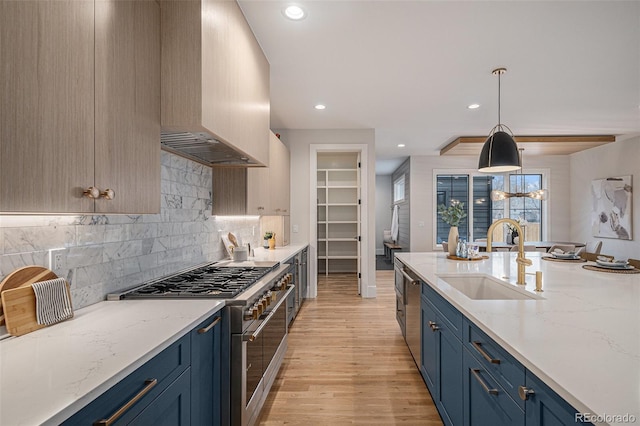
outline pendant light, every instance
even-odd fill
[[[546,200],[548,196],[548,190],[544,189],[538,189],[538,190],[526,192],[518,192],[512,193],[499,190],[495,190],[491,191],[490,197],[492,201],[500,201],[508,198],[517,197],[523,197],[530,198],[538,200]],[[524,189],[524,176],[521,168],[520,171],[521,188]],[[519,148],[519,161],[522,166],[522,154],[523,148]]]
[[[498,76],[498,124],[493,128],[484,144],[480,155],[478,169],[482,172],[496,173],[512,171],[521,169],[521,162],[518,153],[518,148],[510,129],[500,121],[500,88],[500,76],[506,72],[506,68],[497,68],[492,71],[493,74]]]

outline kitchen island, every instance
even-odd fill
[[[410,268],[432,289],[496,342],[525,367],[581,413],[589,413],[613,420],[596,423],[616,423],[614,416],[625,416],[640,421],[640,309],[640,274],[621,274],[592,271],[581,268],[585,263],[558,262],[542,260],[543,253],[526,253],[534,265],[527,267],[526,286],[515,285],[517,266],[515,260],[517,253],[490,253],[488,259],[480,261],[456,261],[447,259],[445,253],[397,253],[397,258]],[[452,275],[485,275],[504,281],[535,298],[526,300],[473,300],[440,278]],[[542,271],[543,293],[535,293],[535,271]]]

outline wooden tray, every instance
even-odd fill
[[[583,265],[582,268],[595,271],[608,273],[629,274],[638,274],[640,273],[640,269],[634,267],[633,269],[616,269],[606,268],[600,267],[596,265]]]
[[[0,284],[0,296],[3,291],[21,287],[25,287],[37,282],[58,278],[56,274],[47,268],[39,266],[28,266],[17,269],[5,277],[5,278]],[[1,298],[0,300],[0,326],[5,323]]]
[[[574,259],[563,259],[555,258],[551,256],[542,256],[543,261],[544,260],[551,261],[565,263],[582,263],[587,261],[588,260],[582,258]]]
[[[475,258],[465,258],[449,255],[447,255],[447,259],[461,261],[479,261],[484,260],[489,258],[489,256],[483,255],[479,257]]]

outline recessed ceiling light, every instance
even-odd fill
[[[398,144],[397,147],[400,148],[404,148],[405,146],[405,144]]]
[[[300,6],[294,5],[290,5],[284,9],[284,15],[288,18],[292,20],[299,20],[303,19],[306,15],[305,11]]]
[[[318,110],[323,110],[327,107],[325,105],[321,104],[316,104],[314,108]]]
[[[466,108],[471,109],[476,109],[480,107],[480,104],[477,104],[473,103],[475,104],[471,104]]]

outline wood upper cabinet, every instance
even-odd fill
[[[103,0],[44,0],[40,1],[0,1],[0,81],[3,86],[0,104],[0,212],[47,213],[150,213],[159,211],[160,171],[159,126],[159,52],[159,5],[154,2]],[[102,190],[111,189],[116,192],[113,200],[85,198],[82,191],[91,186]]]
[[[290,155],[287,147],[270,131],[269,144],[270,154],[269,167],[236,168],[224,167],[213,167],[213,215],[279,215],[286,216],[290,215]]]
[[[269,147],[268,134],[270,123],[269,78],[269,64],[236,1],[222,0],[161,0],[162,44],[162,128],[171,131],[206,132],[266,166],[269,162]]]
[[[96,212],[107,213],[152,213],[160,211],[160,45],[160,9],[158,3],[151,1],[96,0],[96,59],[95,176],[95,186],[101,189],[112,189],[116,195],[113,200],[96,199]]]
[[[0,97],[0,212],[88,212],[93,210],[94,201],[82,197],[83,188],[93,185],[94,138],[94,0],[69,0],[65,1],[0,1]]]
[[[274,133],[270,131],[269,142],[269,151],[270,149],[269,162],[270,166],[267,168],[251,168],[247,170],[247,214],[270,215],[290,215],[290,154],[288,149]]]

